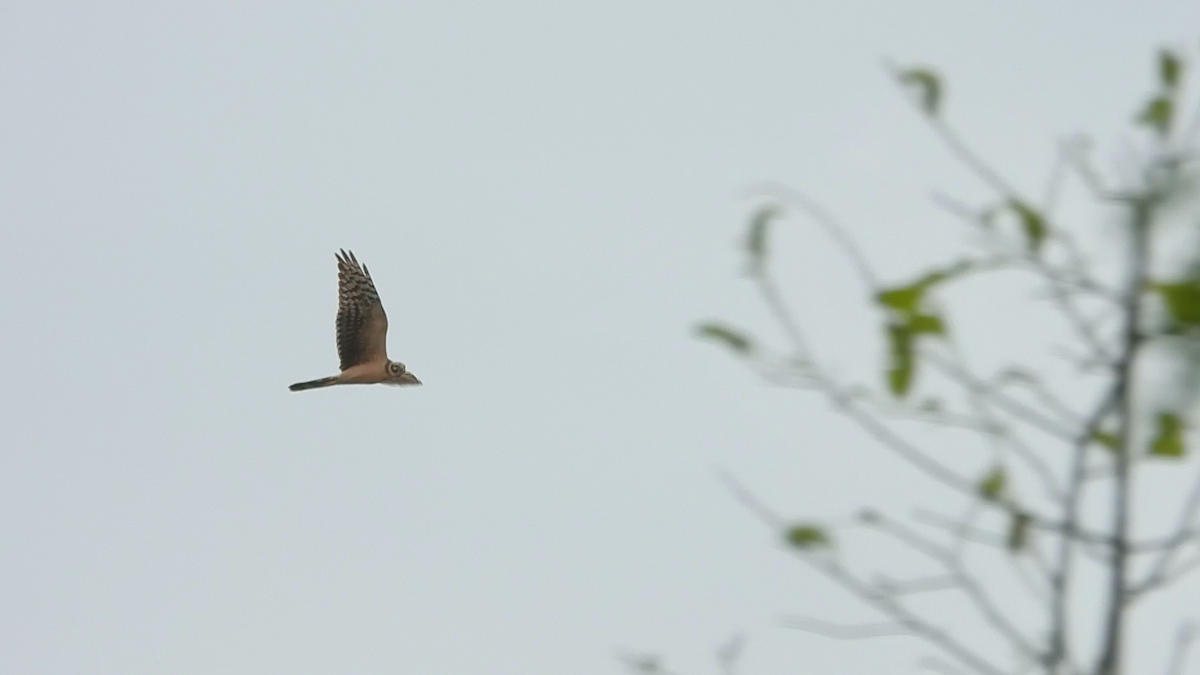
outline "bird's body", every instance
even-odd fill
[[[409,372],[402,362],[389,360],[386,353],[387,317],[366,266],[358,263],[353,254],[342,251],[338,256],[339,300],[336,325],[337,329],[337,343],[341,372],[337,375],[291,385],[288,389],[295,391],[345,384],[421,385],[421,381]]]

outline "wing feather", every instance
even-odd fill
[[[337,256],[338,263],[339,297],[336,327],[337,331],[337,344],[341,371],[365,363],[386,360],[386,336],[388,325],[387,317],[373,282],[365,265],[360,265],[352,252],[341,251]]]

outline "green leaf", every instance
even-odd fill
[[[1188,280],[1183,282],[1171,284],[1152,284],[1152,288],[1159,293],[1172,316],[1179,323],[1189,325],[1200,325],[1200,284],[1195,280]]]
[[[1004,490],[1006,482],[1006,475],[1004,470],[1001,466],[996,466],[986,475],[980,481],[978,485],[979,494],[986,500],[991,501],[997,501],[1002,494]]]
[[[1116,452],[1120,446],[1120,442],[1117,436],[1110,432],[1097,430],[1093,435],[1092,439],[1112,452]]]
[[[768,228],[771,221],[782,213],[782,209],[776,205],[771,204],[760,208],[750,220],[745,245],[750,257],[751,272],[755,274],[760,273],[765,262],[768,250]]]
[[[1158,432],[1151,446],[1150,454],[1158,457],[1182,458],[1186,452],[1183,435],[1183,425],[1178,416],[1173,413],[1159,413],[1158,418]]]
[[[1160,81],[1164,88],[1171,90],[1177,89],[1181,78],[1182,63],[1178,56],[1170,50],[1165,49],[1160,51],[1159,58],[1159,69]]]
[[[967,260],[962,260],[944,269],[931,271],[907,286],[891,288],[879,292],[876,298],[879,303],[905,315],[914,315],[918,313],[926,291],[936,285],[965,273],[974,267],[973,261]]]
[[[1148,102],[1146,106],[1136,119],[1138,123],[1153,129],[1162,137],[1166,137],[1170,131],[1173,115],[1173,101],[1168,95],[1161,95]]]
[[[754,348],[753,342],[737,330],[721,324],[709,322],[698,326],[695,331],[700,337],[722,343],[736,353],[745,356],[750,354]]]
[[[891,392],[896,398],[902,398],[906,396],[910,389],[915,368],[914,343],[912,330],[908,325],[894,323],[887,326],[891,357],[888,372],[888,385]]]
[[[1008,532],[1007,543],[1009,550],[1015,553],[1023,551],[1026,547],[1028,542],[1028,534],[1032,520],[1031,516],[1023,512],[1018,512],[1013,514],[1011,518]]]
[[[909,324],[911,330],[914,335],[923,334],[944,335],[945,330],[943,321],[939,316],[933,315],[917,315],[912,318]]]
[[[786,539],[789,544],[797,549],[806,550],[821,547],[827,547],[831,545],[831,540],[822,528],[811,525],[795,525],[786,531]]]
[[[1047,234],[1046,224],[1042,216],[1038,211],[1021,200],[1012,199],[1009,206],[1015,211],[1021,222],[1029,250],[1033,253],[1038,253]]]
[[[876,298],[880,304],[894,309],[903,314],[912,314],[917,312],[920,301],[926,288],[916,284],[911,286],[881,291]]]
[[[914,68],[900,73],[899,78],[902,83],[919,90],[922,109],[930,116],[936,116],[939,111],[942,95],[942,89],[939,76],[933,70],[922,68]]]

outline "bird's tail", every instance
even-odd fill
[[[338,377],[336,375],[315,380],[297,383],[289,386],[289,391],[299,391],[330,386],[336,383]]]

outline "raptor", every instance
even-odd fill
[[[337,343],[341,372],[337,375],[290,385],[291,392],[345,384],[421,385],[420,380],[408,370],[402,362],[389,360],[386,350],[388,320],[372,279],[365,265],[360,265],[352,252],[342,251],[336,255],[338,264],[338,307],[336,323]]]

